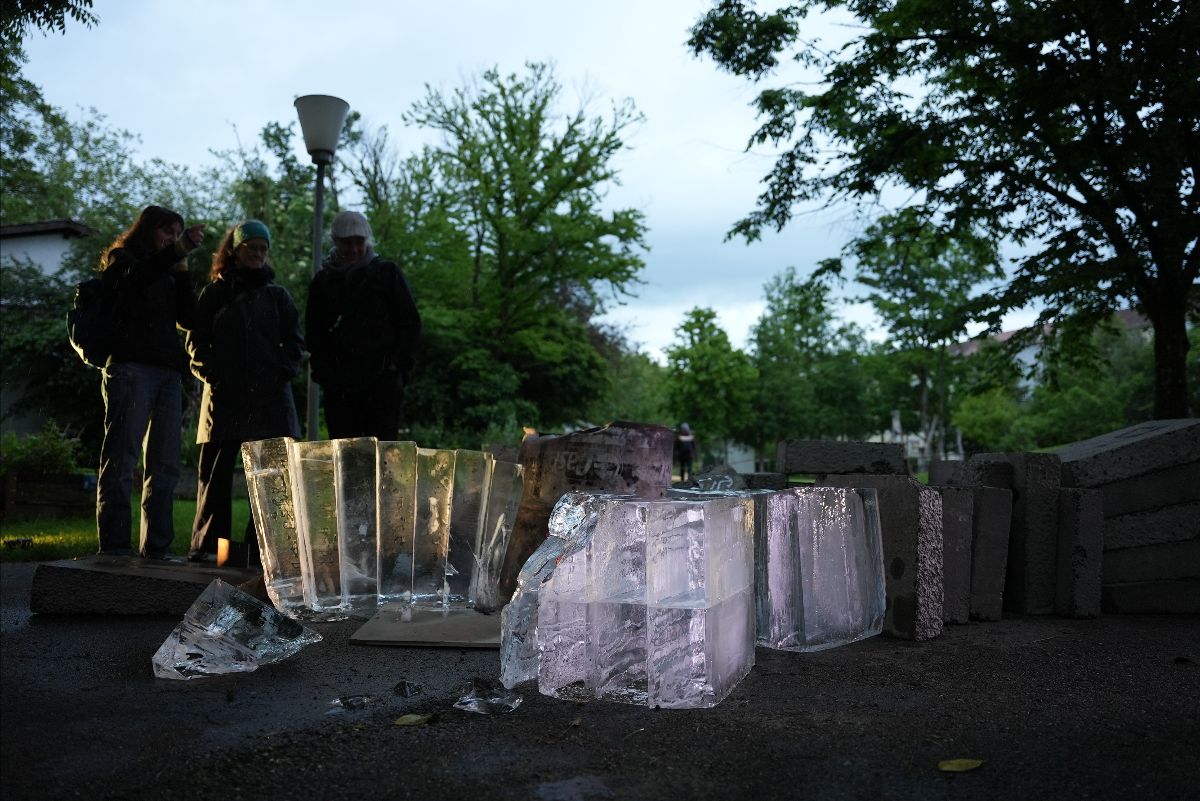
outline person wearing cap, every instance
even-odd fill
[[[220,538],[232,539],[232,490],[235,465],[243,442],[278,437],[300,437],[300,427],[290,381],[299,373],[304,347],[297,308],[286,289],[275,284],[269,258],[271,231],[259,220],[246,220],[229,229],[213,257],[210,280],[198,299],[195,324],[186,341],[193,373],[204,382],[197,433],[200,446],[196,512],[188,561],[212,561]],[[257,539],[252,518],[245,529],[249,564],[257,562]]]
[[[203,225],[186,227],[182,215],[165,207],[150,204],[140,214],[135,222],[106,248],[100,260],[101,279],[114,294],[113,349],[103,371],[101,387],[105,406],[104,431],[97,482],[97,527],[100,555],[131,556],[132,517],[131,508],[132,481],[141,455],[143,459],[139,556],[147,559],[172,560],[169,550],[174,538],[173,513],[174,492],[181,470],[182,377],[187,371],[187,359],[177,331],[192,328],[196,301],[185,257],[203,241]]]
[[[398,440],[404,388],[412,369],[422,326],[419,312],[401,269],[393,262],[380,257],[373,249],[371,228],[364,214],[345,210],[334,217],[331,230],[334,248],[310,284],[306,312],[306,336],[314,381],[321,385],[325,417],[330,439],[372,436],[382,441]]]

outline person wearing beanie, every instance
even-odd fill
[[[299,437],[301,432],[290,382],[300,371],[304,346],[297,309],[287,289],[274,284],[274,273],[268,260],[271,242],[270,228],[258,220],[246,220],[229,229],[213,258],[209,282],[198,299],[195,324],[186,341],[193,374],[204,382],[196,439],[200,445],[196,511],[188,560],[195,562],[212,562],[221,538],[232,540],[232,490],[235,465],[243,442],[278,437]],[[259,550],[252,517],[245,531],[248,566],[256,566]]]
[[[177,330],[192,328],[196,301],[185,257],[204,240],[203,225],[185,226],[182,216],[169,208],[150,204],[140,214],[135,222],[106,248],[100,261],[101,278],[113,295],[112,352],[102,372],[102,395],[104,402],[104,431],[97,481],[97,529],[100,555],[133,556],[131,499],[133,479],[140,455],[144,457],[139,555],[147,559],[171,561],[170,548],[174,538],[173,513],[174,491],[181,472],[182,380],[188,364]]]
[[[330,230],[334,248],[310,284],[306,312],[306,333],[313,379],[322,387],[322,403],[330,439],[372,436],[382,441],[396,441],[399,437],[404,388],[413,367],[421,328],[421,317],[400,266],[377,255],[372,247],[372,231],[366,216],[350,210],[336,214]]]

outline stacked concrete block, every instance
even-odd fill
[[[968,623],[971,607],[972,551],[975,491],[971,488],[942,486],[933,488],[940,494],[942,504],[943,560],[943,622],[953,624]]]
[[[819,481],[819,485],[858,488],[874,488],[878,491],[887,599],[883,632],[894,637],[912,640],[929,640],[941,634],[943,627],[943,500],[937,491],[906,476],[898,475],[854,474],[850,475],[828,475]]]
[[[1200,609],[1200,418],[1146,422],[1058,449],[1063,464],[1062,479],[1063,486],[1097,490],[1103,495],[1103,606],[1106,611],[1148,613],[1156,612],[1193,613]]]
[[[776,469],[785,474],[799,473],[816,475],[861,473],[866,474],[888,474],[907,475],[908,471],[901,444],[799,440],[783,440],[778,443]]]
[[[971,462],[999,462],[1011,465],[1013,475],[1012,494],[1012,514],[1004,597],[1004,610],[1025,614],[1053,614],[1057,600],[1059,497],[1061,477],[1061,461],[1057,455],[1042,453],[990,453],[973,456]]]
[[[1012,490],[999,487],[981,486],[972,488],[974,502],[971,577],[971,619],[982,621],[999,621],[1002,616],[1004,591],[1012,511]]]
[[[1100,491],[1065,487],[1059,494],[1059,532],[1057,566],[1058,574],[1055,607],[1056,614],[1067,617],[1088,618],[1099,616],[1101,609],[1101,576],[1103,521],[1103,496]]]

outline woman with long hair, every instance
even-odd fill
[[[180,475],[182,409],[182,378],[189,364],[176,330],[191,328],[195,307],[195,296],[185,257],[203,241],[203,225],[186,227],[181,214],[153,204],[144,209],[130,228],[119,235],[103,253],[99,265],[103,280],[114,293],[114,350],[103,371],[102,393],[105,404],[104,432],[99,469],[97,496],[97,524],[100,554],[131,556],[132,513],[130,508],[133,477],[140,455],[144,455],[139,555],[149,559],[167,559],[174,536],[172,513],[174,491]]]
[[[273,283],[274,273],[268,261],[271,239],[269,228],[258,220],[247,220],[229,228],[213,258],[209,284],[201,291],[194,326],[186,340],[193,373],[204,382],[197,436],[200,445],[197,506],[188,560],[196,562],[212,561],[220,538],[232,539],[232,477],[242,442],[284,436],[299,438],[300,429],[290,382],[300,369],[304,346],[297,310],[287,289]],[[257,540],[252,518],[245,529],[249,563],[257,562]]]

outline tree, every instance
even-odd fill
[[[949,236],[943,228],[924,218],[918,209],[907,208],[880,218],[846,249],[855,256],[854,279],[868,290],[860,299],[869,301],[887,328],[896,356],[908,369],[915,382],[918,415],[924,459],[945,458],[945,433],[955,359],[949,347],[966,335],[975,289],[984,280],[1002,278],[995,241],[965,229]],[[822,270],[841,273],[842,264],[831,260]]]
[[[66,21],[68,17],[89,27],[98,22],[98,18],[91,12],[92,0],[7,0],[0,8],[0,40],[5,44],[20,41],[24,36],[26,27],[31,26],[44,32],[55,31],[61,33],[65,32]]]
[[[519,377],[519,395],[535,405],[538,424],[551,427],[581,420],[606,383],[606,365],[592,344],[589,323],[609,299],[628,291],[642,266],[645,228],[642,213],[634,209],[602,210],[607,187],[618,179],[612,160],[624,145],[623,136],[641,118],[629,102],[615,105],[608,119],[590,117],[585,106],[562,118],[556,110],[561,89],[546,65],[530,64],[524,77],[488,70],[477,83],[448,94],[433,89],[406,115],[406,121],[440,132],[444,139],[401,173],[414,181],[444,182],[435,202],[424,207],[422,220],[443,245],[467,247],[441,264],[424,264],[414,275],[443,270],[457,280],[438,284],[464,294],[470,312],[456,317],[474,343],[490,355],[490,362],[476,359],[475,364],[504,365]],[[398,214],[414,208],[415,195],[407,191],[393,201]],[[460,235],[446,236],[449,225]]]
[[[773,456],[777,441],[789,438],[814,438],[861,435],[876,427],[862,401],[867,382],[860,358],[867,348],[862,332],[851,324],[839,324],[830,297],[830,284],[819,278],[801,282],[792,268],[771,279],[764,287],[766,306],[751,333],[752,361],[758,376],[753,386],[753,410],[747,431],[742,434],[763,456]]]
[[[757,377],[753,366],[746,354],[733,348],[726,333],[717,325],[715,312],[707,308],[695,308],[687,313],[683,322],[676,330],[678,344],[667,348],[668,366],[667,391],[670,409],[678,420],[687,420],[702,442],[721,443],[733,438],[741,439],[751,413],[751,392]]]
[[[1053,323],[1055,335],[1084,339],[1096,322],[1131,302],[1154,324],[1155,417],[1188,416],[1186,318],[1196,310],[1200,223],[1196,154],[1200,146],[1200,7],[1168,0],[1109,0],[994,3],[990,0],[893,0],[803,0],[772,13],[756,13],[742,0],[722,0],[693,27],[689,45],[733,73],[761,81],[778,67],[782,52],[796,47],[795,61],[824,70],[823,87],[812,92],[793,86],[765,88],[756,100],[763,121],[750,144],[785,144],[754,210],[730,232],[754,239],[764,227],[783,227],[801,202],[877,199],[889,185],[905,188],[951,231],[978,230],[1027,245],[1031,250],[982,316],[997,328],[1002,314],[1036,301],[1044,304],[1038,323]],[[802,21],[811,11],[845,8],[866,26],[864,34],[831,54],[801,40]],[[908,92],[915,82],[924,88],[918,97]]]

